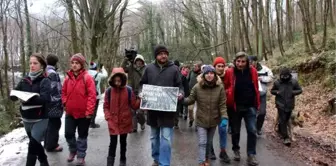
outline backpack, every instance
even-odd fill
[[[46,106],[48,108],[46,108],[48,113],[48,117],[51,118],[58,118],[62,117],[63,113],[63,107],[61,99],[61,95],[60,91],[62,86],[57,83],[61,82],[59,75],[54,71],[52,70],[47,72],[47,76],[51,81],[51,85],[54,85],[56,82],[57,84],[55,88],[57,87],[57,93],[54,92],[56,92],[55,89],[52,89],[51,100]],[[53,73],[55,75],[53,76],[57,79],[56,80],[52,80],[51,77]]]
[[[126,86],[128,94],[128,102],[130,106],[131,104],[132,90],[133,89],[129,86]],[[111,87],[106,90],[106,94],[104,95],[108,95],[108,100],[110,103],[111,99],[111,90],[112,88]]]

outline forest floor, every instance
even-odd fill
[[[296,156],[310,165],[334,165],[336,162],[336,114],[328,112],[328,100],[335,96],[336,92],[335,83],[335,74],[336,54],[335,45],[336,31],[329,29],[327,44],[328,49],[317,54],[308,54],[304,52],[304,48],[303,41],[300,40],[294,43],[286,52],[287,58],[281,57],[280,52],[274,52],[273,58],[270,58],[266,65],[272,69],[277,68],[280,66],[286,66],[298,71],[299,81],[303,89],[303,93],[296,98],[295,113],[301,112],[304,120],[303,127],[296,126],[293,128],[293,132],[296,139],[289,148],[283,148],[281,140],[274,130],[275,119],[277,114],[277,111],[275,107],[275,97],[269,94],[267,106],[267,118],[264,131],[267,136],[272,140],[280,145],[274,147],[283,152],[290,157],[291,156]],[[317,46],[320,45],[322,37],[321,32],[313,36]],[[320,60],[324,62],[315,63],[314,59]],[[275,71],[274,75],[278,77],[278,75]]]

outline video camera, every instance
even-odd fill
[[[134,60],[137,55],[137,51],[133,48],[129,49],[130,50],[126,49],[125,50],[125,55],[128,60],[133,62]]]

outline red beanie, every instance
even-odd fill
[[[82,66],[83,68],[86,62],[86,60],[84,56],[80,53],[78,53],[74,54],[71,58],[70,61],[78,61]]]
[[[225,65],[226,63],[224,59],[225,58],[220,57],[216,57],[213,63],[214,68],[216,65],[221,63]]]

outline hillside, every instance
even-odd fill
[[[289,67],[297,72],[299,82],[303,88],[303,94],[297,97],[296,104],[295,113],[301,112],[303,116],[304,122],[302,127],[296,126],[293,131],[295,135],[296,140],[291,148],[280,149],[284,151],[290,156],[299,156],[308,163],[314,163],[318,165],[333,165],[336,161],[335,147],[336,137],[336,119],[335,110],[331,110],[329,102],[336,95],[335,84],[336,57],[335,42],[336,34],[335,29],[329,29],[327,44],[327,50],[315,54],[311,54],[304,52],[304,43],[299,36],[298,39],[295,43],[286,49],[286,57],[282,57],[279,52],[275,52],[273,57],[266,63],[273,71],[278,78],[278,70],[284,66]],[[280,144],[281,144],[274,132],[274,122],[277,111],[275,108],[274,96],[269,95],[268,100],[268,110],[266,126],[266,133]],[[321,46],[322,36],[322,31],[314,35],[314,40],[317,47]]]

